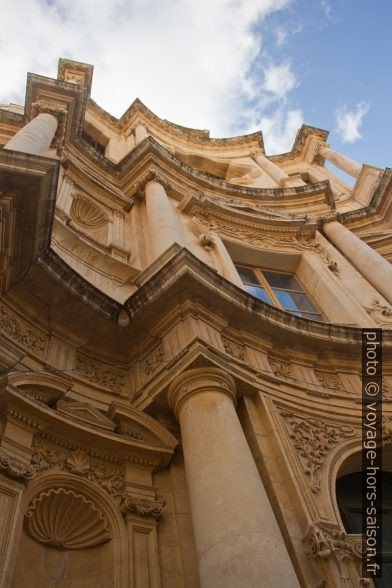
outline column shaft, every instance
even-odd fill
[[[175,243],[183,246],[183,239],[178,219],[164,188],[161,184],[156,181],[149,181],[145,188],[146,210],[148,222],[148,228],[152,252],[152,258],[155,259]]]
[[[202,588],[254,588],[264,586],[270,588],[293,588],[299,585],[273,512],[237,416],[234,404],[234,382],[222,370],[215,368],[200,368],[187,371],[173,383],[169,393],[169,401],[176,406],[180,421],[186,472],[190,496],[194,532],[199,561],[200,580]]]
[[[335,221],[324,224],[323,230],[325,234],[330,240],[346,257],[373,286],[392,304],[392,265],[378,253],[338,221]]]
[[[362,169],[362,165],[347,156],[326,147],[320,147],[320,154],[326,159],[335,165],[340,169],[345,172],[354,177],[358,177]]]
[[[138,125],[135,129],[135,139],[136,145],[138,144],[145,139],[148,135],[146,128],[142,125]]]
[[[40,113],[15,134],[5,146],[6,149],[37,155],[44,155],[49,148],[57,128],[58,124],[57,118],[51,114],[47,113]]]
[[[305,182],[301,179],[295,178],[290,178],[290,176],[277,165],[274,163],[263,154],[255,155],[255,160],[259,167],[264,171],[277,183],[279,187],[289,187],[305,185]]]

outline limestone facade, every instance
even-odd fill
[[[361,327],[383,327],[384,420],[386,432],[392,420],[392,239],[391,235],[392,171],[356,162],[329,148],[326,131],[302,125],[289,154],[266,156],[261,133],[225,139],[212,139],[206,131],[184,128],[159,118],[137,99],[118,121],[90,99],[93,66],[60,58],[57,80],[28,73],[25,107],[0,106],[0,425],[0,588],[118,588],[347,588],[373,584],[360,580],[360,537],[345,530],[336,490],[336,479],[356,471],[361,440]],[[353,176],[353,185],[346,184],[325,165],[326,160]],[[391,471],[390,435],[386,435],[384,468]]]

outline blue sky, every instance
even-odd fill
[[[290,150],[297,129],[303,122],[330,130],[330,145],[360,161],[384,167],[392,164],[391,150],[392,122],[391,40],[392,0],[235,0],[70,0],[0,0],[0,60],[2,67],[0,102],[23,103],[27,70],[55,78],[59,56],[91,63],[95,66],[92,97],[111,114],[119,116],[137,96],[158,115],[183,125],[210,129],[212,136],[228,136],[262,129],[264,134],[267,154]]]

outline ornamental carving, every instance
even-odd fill
[[[4,333],[19,344],[26,350],[26,349],[37,355],[43,356],[48,342],[47,337],[35,330],[28,328],[8,310],[4,307],[0,305],[0,332]]]
[[[338,391],[342,389],[342,386],[338,375],[332,373],[315,370],[315,374],[317,378],[321,385],[328,389],[332,389]]]
[[[281,378],[288,379],[294,379],[294,375],[292,366],[288,363],[279,360],[269,359],[269,362],[272,369],[274,375]]]
[[[244,346],[224,336],[221,336],[222,342],[225,350],[228,354],[237,359],[244,361],[245,359],[245,350]]]
[[[318,522],[311,525],[304,539],[304,546],[306,555],[310,558],[324,560],[333,559],[336,566],[339,578],[344,579],[344,586],[355,588],[357,585],[367,586],[371,586],[371,581],[367,579],[361,579],[361,573],[363,553],[362,546],[362,537],[359,535],[348,535],[335,526]],[[353,565],[350,572],[350,561]],[[355,577],[352,577],[354,572]]]
[[[392,324],[392,309],[388,304],[383,304],[377,299],[373,299],[371,306],[365,308],[366,310],[377,323],[389,325]]]
[[[165,501],[156,501],[151,499],[139,498],[134,497],[129,494],[125,494],[122,498],[120,509],[123,515],[125,516],[130,513],[134,513],[144,517],[152,517],[155,519],[159,518],[165,505]]]
[[[305,418],[284,409],[279,412],[284,419],[293,445],[297,451],[299,459],[305,474],[309,477],[311,491],[317,494],[320,490],[321,474],[323,465],[325,458],[332,448],[346,439],[353,437],[355,434],[354,428],[348,425],[331,423],[324,420],[311,417]]]
[[[154,349],[152,353],[151,353],[145,358],[141,361],[141,368],[145,375],[148,376],[152,374],[158,370],[161,365],[163,361],[164,353],[163,347],[164,346],[160,345]]]
[[[125,384],[125,372],[115,369],[110,369],[105,367],[82,356],[77,356],[77,365],[76,369],[80,372],[80,376],[84,379],[94,384],[96,384],[110,390],[112,393],[120,394]]]
[[[16,458],[10,456],[4,451],[0,449],[0,471],[12,478],[19,479],[26,481],[31,480],[36,474],[35,468],[30,465],[23,462]]]
[[[382,419],[382,444],[383,446],[392,444],[392,416],[389,416]]]
[[[272,247],[276,248],[287,247],[291,250],[300,251],[308,250],[316,252],[327,266],[330,271],[336,275],[340,272],[337,262],[331,259],[326,248],[309,237],[301,240],[293,236],[275,236],[260,232],[260,227],[248,227],[238,223],[237,224],[225,222],[219,222],[210,216],[198,212],[193,218],[200,224],[206,234],[216,233],[223,237],[227,237],[244,242],[252,243],[254,245],[263,247]],[[277,213],[276,216],[282,216]]]
[[[109,541],[111,537],[107,522],[101,510],[90,500],[72,490],[67,490],[59,488],[42,492],[32,500],[25,514],[25,526],[32,538],[53,548],[70,550],[85,549],[97,546]]]
[[[102,488],[114,497],[120,496],[124,485],[124,472],[122,468],[112,464],[104,464],[90,458],[87,452],[79,449],[67,452],[44,445],[41,441],[37,440],[33,445],[35,452],[31,459],[31,466],[38,472],[54,468],[57,468],[85,478],[90,481],[98,483]]]
[[[100,228],[107,223],[108,219],[103,211],[86,197],[81,195],[77,195],[72,202],[71,210],[71,214],[75,221],[76,221],[85,228],[93,230]]]

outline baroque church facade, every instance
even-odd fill
[[[326,131],[303,124],[289,153],[266,157],[261,133],[225,139],[210,138],[208,131],[185,128],[159,118],[138,100],[117,120],[90,99],[93,66],[60,58],[57,80],[28,73],[25,106],[0,106],[0,424],[0,586],[10,588],[222,588],[344,588],[374,585],[371,580],[361,580],[361,538],[356,526],[361,458],[361,327],[383,328],[383,432],[385,472],[391,471],[392,415],[392,298],[391,171],[356,162],[328,146]],[[339,178],[326,161],[354,177],[353,187]],[[376,586],[391,586],[387,579]]]

